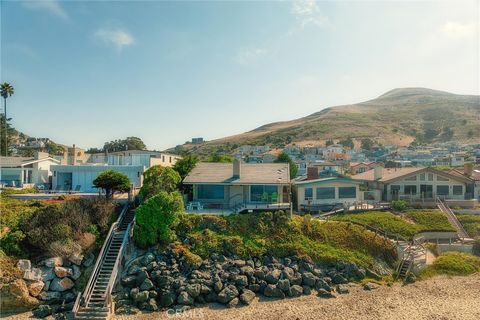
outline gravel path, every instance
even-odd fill
[[[204,319],[247,320],[253,319],[272,320],[288,319],[297,320],[304,319],[355,320],[359,319],[416,320],[452,319],[471,320],[480,320],[480,274],[467,277],[439,277],[406,286],[396,284],[391,287],[383,286],[373,291],[365,291],[357,285],[352,285],[350,289],[351,293],[339,296],[335,299],[320,299],[314,295],[282,300],[257,299],[248,307],[242,307],[231,309],[227,309],[219,305],[213,304],[205,307],[192,309],[182,314],[175,315],[166,311],[131,316],[119,315],[114,316],[113,320],[121,320],[186,319]],[[31,313],[6,318],[13,320],[28,319]]]

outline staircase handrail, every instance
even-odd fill
[[[463,226],[453,212],[446,203],[446,202],[442,201],[438,196],[436,199],[437,206],[441,209],[440,210],[446,214],[449,221],[455,225],[460,232],[459,236],[462,238],[468,237],[468,233],[466,231]]]
[[[94,266],[93,271],[86,286],[83,294],[81,299],[79,299],[79,305],[84,304],[85,306],[88,301],[89,297],[93,289],[95,281],[100,271],[101,263],[103,259],[107,249],[112,241],[113,237],[112,238],[113,233],[116,229],[128,208],[128,202],[122,210],[116,222],[112,224],[107,235],[106,240],[103,244]]]
[[[114,264],[108,285],[106,291],[106,300],[107,308],[109,308],[109,311],[112,312],[113,305],[113,300],[111,295],[118,273],[118,269],[121,261],[123,257],[123,253],[126,247],[128,240],[130,236],[130,233],[135,222],[135,218],[129,223],[129,224],[124,234],[121,246]]]

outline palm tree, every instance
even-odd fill
[[[8,122],[7,113],[7,105],[6,101],[8,97],[12,96],[14,93],[14,89],[12,85],[6,82],[5,82],[1,84],[1,96],[3,97],[4,101],[4,107],[5,127],[5,156],[9,155],[8,154],[8,129],[7,120]]]

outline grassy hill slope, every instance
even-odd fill
[[[422,88],[404,88],[392,90],[375,99],[360,103],[327,108],[305,117],[290,121],[267,124],[249,132],[207,142],[201,145],[185,145],[185,147],[200,153],[220,151],[229,151],[238,145],[247,144],[269,145],[275,147],[282,147],[291,143],[302,145],[313,143],[322,143],[326,140],[331,139],[337,140],[352,137],[357,145],[364,138],[369,138],[383,144],[409,145],[412,141],[425,142],[447,141],[472,142],[480,136],[480,96],[452,94],[445,92]]]

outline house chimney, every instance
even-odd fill
[[[468,177],[471,177],[473,173],[473,163],[469,162],[470,163],[464,163],[464,175]]]
[[[381,166],[377,165],[378,166],[375,166],[373,170],[374,170],[374,180],[380,180],[383,176],[383,168]]]
[[[241,164],[240,160],[236,159],[234,159],[233,164],[233,178],[238,179],[240,178],[241,174]]]
[[[319,175],[318,174],[318,168],[316,167],[307,167],[307,180],[309,180],[318,179]]]
[[[71,164],[76,165],[76,159],[77,155],[76,148],[75,144],[73,144],[73,157],[72,161],[73,163]]]

